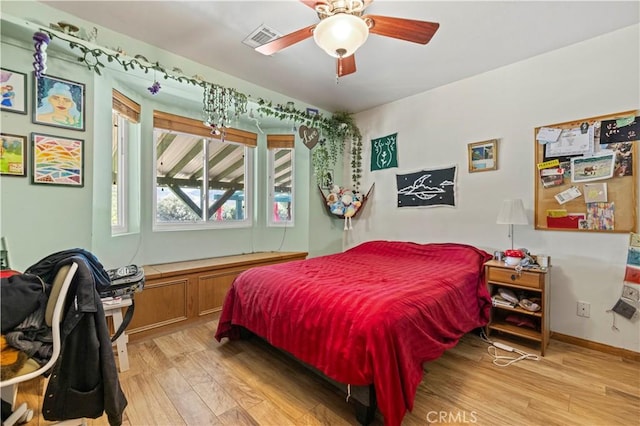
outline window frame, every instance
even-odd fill
[[[295,214],[296,210],[295,205],[295,151],[293,147],[268,147],[268,169],[267,167],[268,180],[267,197],[268,195],[267,208],[267,227],[291,227],[295,226]],[[289,220],[279,221],[275,221],[273,217],[273,206],[276,201],[275,198],[275,157],[277,152],[284,149],[289,150],[291,158],[291,199],[290,204],[291,217]]]
[[[117,166],[116,182],[115,183],[117,189],[116,204],[116,208],[117,224],[111,223],[111,231],[112,235],[117,235],[129,233],[129,175],[128,171],[129,149],[129,141],[130,125],[129,120],[118,111],[112,109],[113,130],[116,134],[117,141],[116,146],[117,153],[117,158],[115,162]],[[113,164],[110,172],[113,174]],[[113,194],[111,199],[113,204]],[[113,215],[113,205],[111,209]],[[113,186],[113,180],[111,180]]]
[[[253,201],[254,181],[253,176],[254,148],[257,144],[257,134],[227,127],[224,138],[211,134],[211,129],[207,127],[200,121],[154,110],[153,144],[152,191],[152,227],[153,231],[179,231],[209,229],[249,228],[253,226]],[[184,134],[200,138],[203,145],[203,158],[209,158],[209,142],[213,141],[239,145],[243,146],[244,168],[244,220],[215,221],[208,218],[187,222],[159,222],[157,216],[158,203],[157,164],[157,132]],[[209,187],[201,189],[203,193],[200,204],[208,201]],[[205,167],[203,171],[203,186],[208,183],[209,170]]]

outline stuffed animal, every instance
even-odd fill
[[[339,216],[343,216],[345,219],[345,224],[344,229],[347,230],[352,229],[351,218],[354,217],[358,210],[362,205],[364,198],[361,192],[355,192],[349,189],[342,188],[337,185],[333,185],[329,193],[326,197],[326,202],[332,214]]]

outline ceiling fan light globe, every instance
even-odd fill
[[[367,38],[370,30],[364,20],[356,16],[344,13],[340,13],[324,19],[315,26],[314,33],[314,39],[317,45],[323,49],[329,55],[335,57],[347,57],[352,55],[359,47],[363,45]]]

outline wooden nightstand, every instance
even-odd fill
[[[486,328],[488,337],[493,330],[509,335],[516,336],[539,343],[542,357],[549,342],[549,268],[544,269],[536,268],[524,268],[519,274],[514,266],[510,266],[501,261],[491,260],[485,264],[485,278],[489,292],[492,297],[502,288],[512,290],[518,297],[533,298],[539,298],[541,302],[541,309],[536,312],[531,312],[520,307],[492,306],[490,320]]]

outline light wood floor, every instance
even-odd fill
[[[129,345],[130,370],[120,374],[121,385],[129,401],[125,414],[125,425],[342,425],[357,424],[351,406],[328,385],[256,340],[218,344],[213,338],[216,320],[205,324]],[[592,350],[552,340],[545,357],[539,361],[522,361],[505,368],[496,367],[487,353],[487,345],[474,335],[466,335],[459,345],[425,366],[425,376],[417,391],[414,410],[406,416],[403,425],[451,424],[510,425],[640,425],[640,363]],[[44,381],[37,379],[21,387],[19,400],[26,401],[38,411],[29,425],[46,425],[39,412]],[[89,425],[107,425],[106,415],[99,419],[89,421]],[[374,425],[383,425],[382,419],[378,413]]]

